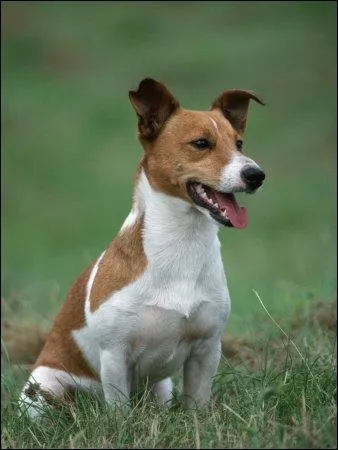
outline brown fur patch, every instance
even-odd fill
[[[97,379],[97,375],[93,371],[85,360],[80,349],[76,343],[72,336],[72,331],[82,328],[85,323],[84,311],[85,297],[86,294],[85,289],[91,271],[94,264],[92,263],[80,276],[74,283],[70,289],[65,302],[55,320],[52,329],[42,350],[35,364],[35,367],[44,366],[66,371],[78,376],[84,376]]]
[[[191,180],[196,180],[211,187],[217,188],[223,169],[237,152],[235,143],[238,138],[238,134],[218,110],[212,111],[192,111],[179,109],[169,118],[162,131],[154,143],[142,142],[145,150],[145,157],[143,163],[144,170],[151,185],[154,189],[185,200],[192,203],[186,189],[186,181]],[[212,146],[210,150],[198,151],[190,143],[200,138],[209,140]],[[218,125],[216,130],[213,120]]]
[[[52,407],[57,410],[63,407],[61,406],[74,401],[75,396],[75,392],[73,389],[67,390],[64,393],[61,397],[57,397],[49,392],[42,389],[39,383],[29,383],[28,387],[23,392],[33,401],[37,401],[40,394],[46,402]]]
[[[39,392],[40,391],[40,387],[39,383],[29,383],[28,387],[24,390],[24,393],[32,400],[36,400]]]
[[[138,128],[140,138],[150,141],[155,140],[165,122],[170,116],[179,106],[178,102],[163,84],[149,78],[142,80],[137,90],[133,91],[129,91],[129,97],[132,105],[138,117]]]
[[[225,117],[240,134],[244,133],[246,126],[249,104],[250,100],[253,100],[262,105],[264,105],[264,102],[252,92],[247,91],[243,90],[227,90],[220,94],[217,98],[213,103],[210,109],[219,109]]]
[[[112,241],[103,258],[100,263],[99,268],[92,287],[90,305],[92,313],[104,302],[108,296],[136,280],[145,270],[147,263],[146,257],[143,250],[142,237],[143,218],[140,218],[134,225],[120,232],[116,239]]]

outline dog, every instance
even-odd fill
[[[128,405],[131,393],[142,379],[148,382],[160,404],[170,404],[173,393],[172,375],[183,367],[183,398],[185,408],[203,407],[211,398],[211,386],[221,358],[221,337],[230,312],[230,299],[220,251],[219,227],[244,229],[248,221],[247,210],[237,204],[236,192],[254,193],[263,183],[266,174],[256,162],[243,154],[243,139],[250,100],[265,104],[255,93],[243,90],[226,90],[218,96],[207,111],[195,111],[184,109],[164,84],[148,77],[139,83],[137,90],[129,91],[129,98],[138,120],[137,136],[145,152],[138,167],[134,188],[132,207],[117,236],[110,245],[74,282],[20,396],[20,407],[33,421],[41,417],[41,407],[66,398],[68,392],[76,388],[91,392],[103,389],[105,401],[112,406]]]

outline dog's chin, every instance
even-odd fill
[[[227,193],[221,192],[209,186],[194,180],[186,182],[186,187],[188,195],[200,211],[204,213],[223,226],[235,228],[245,228],[247,224],[247,213],[245,208],[239,207],[233,193]]]

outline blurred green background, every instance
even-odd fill
[[[115,236],[130,209],[133,177],[142,151],[136,139],[136,120],[128,99],[128,90],[136,87],[143,77],[150,76],[166,83],[183,105],[190,109],[207,109],[215,96],[223,90],[232,88],[251,89],[264,99],[267,107],[251,104],[244,150],[265,168],[267,179],[262,191],[254,196],[240,196],[240,202],[249,208],[249,227],[243,231],[222,229],[220,235],[233,306],[228,330],[236,334],[255,327],[267,318],[251,289],[257,290],[268,309],[277,318],[290,316],[292,311],[309,300],[334,300],[336,292],[336,2],[2,2],[2,304],[7,317],[50,323],[70,284],[88,262],[97,256]]]

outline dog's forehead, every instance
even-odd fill
[[[216,110],[208,111],[199,111],[193,110],[181,109],[174,114],[168,124],[167,130],[170,132],[180,132],[184,133],[189,132],[207,132],[211,134],[230,135],[235,135],[236,133],[228,120],[223,116],[221,112]]]

